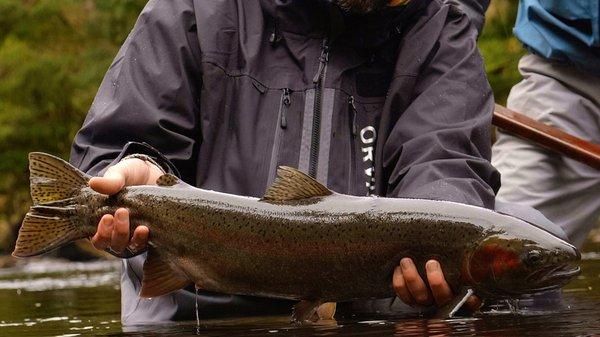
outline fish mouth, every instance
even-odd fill
[[[575,277],[581,274],[581,268],[578,266],[571,266],[567,264],[564,264],[557,267],[554,266],[545,268],[534,273],[527,278],[528,282],[539,285],[532,289],[532,292],[542,292],[556,289],[562,287]]]

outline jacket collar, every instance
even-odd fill
[[[267,16],[271,18],[278,31],[302,35],[312,38],[329,38],[332,44],[343,41],[345,44],[359,48],[374,49],[386,43],[389,39],[402,33],[405,27],[416,20],[422,10],[431,0],[414,0],[405,5],[384,10],[380,12],[363,15],[348,14],[328,2],[319,0],[260,0],[261,5]]]

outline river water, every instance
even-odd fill
[[[393,319],[377,317],[350,317],[339,321],[300,327],[289,324],[289,316],[213,320],[202,320],[199,328],[195,322],[156,326],[122,327],[119,320],[119,261],[78,263],[47,259],[34,260],[6,269],[0,269],[0,336],[76,336],[93,335],[116,336],[201,336],[348,336],[600,336],[600,243],[584,248],[582,265],[583,273],[564,289],[564,308],[551,311],[541,311],[521,310],[516,313],[501,308],[470,318],[441,320],[418,317],[397,317]]]

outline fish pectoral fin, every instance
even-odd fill
[[[318,321],[319,317],[317,311],[322,302],[316,301],[302,300],[293,307],[292,316],[292,323],[301,324],[306,323],[310,323]]]
[[[296,169],[285,166],[280,166],[277,170],[277,176],[274,182],[267,190],[261,201],[276,203],[280,203],[288,201],[300,200],[315,197],[332,195],[334,193],[323,185],[311,177]]]
[[[193,283],[186,277],[169,266],[159,255],[154,248],[149,248],[148,254],[143,269],[142,287],[140,293],[140,297],[149,298],[161,296],[165,295],[183,288]]]

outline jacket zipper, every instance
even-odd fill
[[[357,123],[357,111],[353,96],[348,96],[349,120],[349,128],[351,137],[349,137],[349,167],[348,171],[349,176],[348,181],[348,194],[353,195],[355,188],[355,180],[356,182],[355,173],[356,166],[355,149],[356,144],[355,141],[358,132]]]
[[[316,177],[318,165],[320,134],[321,117],[323,100],[322,99],[326,71],[329,60],[329,52],[328,39],[324,39],[323,41],[321,53],[319,60],[319,68],[313,79],[313,83],[315,86],[315,95],[313,115],[310,156],[309,167],[309,175],[314,178]]]
[[[280,118],[280,127],[284,129],[287,128],[287,109],[288,111],[290,104],[291,106],[291,89],[287,88],[285,88],[284,87],[281,101],[279,114]]]
[[[281,96],[278,114],[278,121],[274,136],[274,140],[273,145],[270,165],[268,182],[267,186],[270,186],[274,180],[276,173],[279,157],[279,151],[281,147],[283,140],[283,133],[287,126],[287,116],[289,108],[291,105],[291,96],[292,90],[288,88],[284,88]]]

